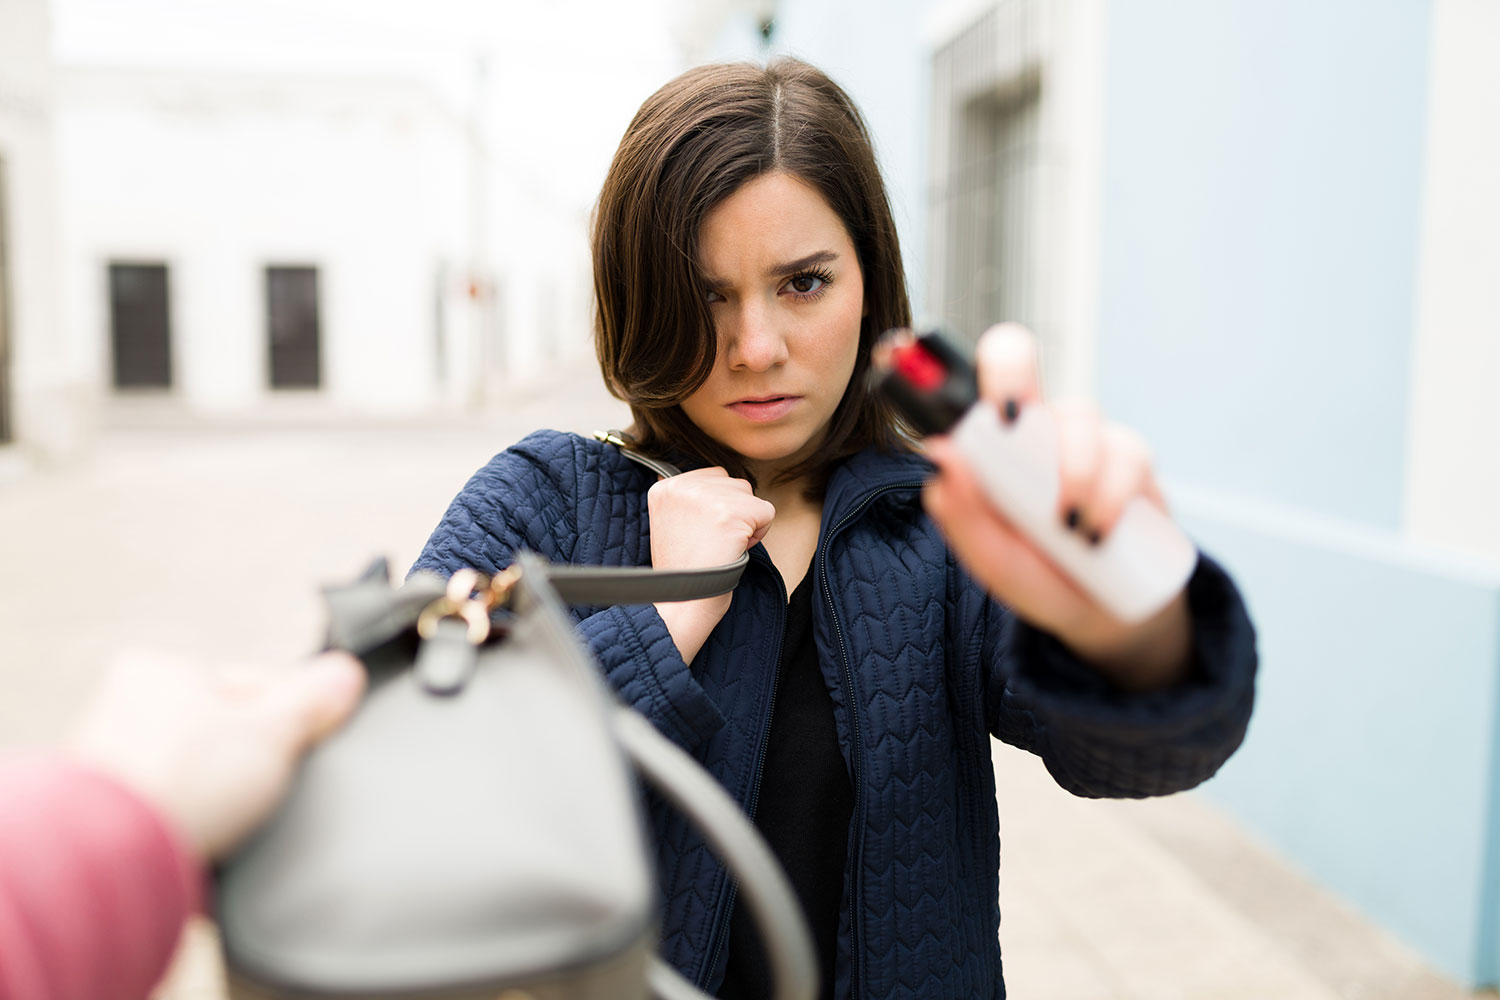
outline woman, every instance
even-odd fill
[[[898,241],[866,129],[850,98],[815,68],[787,59],[768,66],[708,66],[685,73],[648,99],[626,131],[600,196],[594,224],[596,347],[607,384],[632,407],[637,445],[691,470],[661,482],[608,445],[541,431],[493,459],[460,493],[415,566],[447,573],[466,565],[491,573],[527,547],[554,561],[682,568],[729,562],[750,549],[751,563],[732,598],[578,611],[579,628],[615,689],[713,772],[765,832],[809,912],[828,996],[1004,996],[997,932],[998,823],[988,741],[992,735],[1039,754],[1063,787],[1085,796],[1146,796],[1182,790],[1208,778],[1239,744],[1250,712],[1255,658],[1251,628],[1229,578],[1206,558],[1170,607],[1144,625],[1125,628],[1080,594],[983,502],[963,461],[937,441],[919,455],[865,382],[873,338],[909,320]],[[662,952],[685,976],[725,997],[762,994],[765,970],[724,871],[682,819],[652,802],[663,903]],[[1143,446],[1084,407],[1062,411],[1063,522],[1091,536],[1107,534],[1126,501],[1141,493],[1160,503]],[[984,337],[978,358],[984,396],[1007,411],[1040,404],[1030,335],[1005,326]]]

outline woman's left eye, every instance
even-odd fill
[[[823,289],[829,282],[830,278],[825,275],[810,273],[803,273],[793,276],[787,283],[787,287],[796,294],[802,296],[814,295]]]

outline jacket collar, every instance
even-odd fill
[[[870,495],[885,488],[905,483],[922,483],[933,476],[934,466],[922,454],[914,452],[886,452],[871,448],[853,455],[835,467],[830,476],[824,500],[824,522],[826,526],[845,516]]]
[[[868,496],[887,487],[905,483],[922,483],[933,475],[934,467],[919,451],[883,451],[872,447],[863,450],[839,462],[831,472],[824,498],[824,521],[825,527],[854,509]],[[672,450],[665,459],[684,471],[700,467],[702,462],[685,452]]]

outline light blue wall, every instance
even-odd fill
[[[1258,703],[1247,743],[1204,791],[1291,860],[1463,982],[1494,983],[1500,968],[1500,568],[1444,560],[1400,541],[1426,122],[1429,0],[1211,0],[1114,0],[1109,8],[1103,249],[1097,379],[1105,412],[1145,433],[1171,482],[1179,516],[1205,547],[1229,564],[1249,599],[1262,642]]]
[[[1425,0],[1208,0],[1120,0],[1109,5],[1104,218],[1098,382],[1106,411],[1145,432],[1170,474],[1394,530],[1401,500],[1424,137],[1429,5]]]
[[[1203,547],[1232,567],[1259,629],[1261,661],[1257,703],[1246,744],[1203,791],[1288,858],[1401,937],[1450,975],[1470,983],[1494,982],[1496,953],[1494,879],[1500,851],[1495,841],[1497,709],[1500,705],[1500,570],[1420,553],[1379,532],[1318,516],[1177,491],[1177,515]]]

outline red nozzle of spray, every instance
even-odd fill
[[[891,357],[895,370],[919,391],[932,392],[941,387],[948,377],[948,373],[943,364],[918,342],[914,341],[894,347]]]

